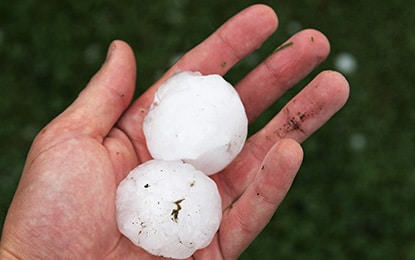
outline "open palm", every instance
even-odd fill
[[[141,126],[158,85],[176,71],[185,70],[199,71],[203,74],[224,74],[242,58],[259,47],[277,28],[277,17],[270,8],[262,5],[255,5],[241,12],[227,22],[202,43],[187,53],[157,82],[135,102],[131,103],[135,85],[136,67],[133,53],[126,43],[119,41],[112,42],[106,62],[71,106],[44,128],[36,138],[29,153],[22,177],[7,216],[2,236],[0,255],[28,259],[55,259],[59,258],[78,259],[128,258],[157,259],[136,246],[118,232],[115,220],[115,191],[118,184],[135,166],[151,158],[146,148]],[[325,123],[333,114],[343,106],[348,96],[348,83],[339,73],[326,71],[320,74],[281,110],[266,126],[248,140],[241,154],[221,173],[212,176],[219,188],[223,203],[223,218],[220,228],[211,244],[193,255],[195,259],[236,259],[267,224],[287,192],[302,162],[302,151],[299,144]],[[314,30],[303,30],[288,40],[286,46],[273,54],[243,78],[236,86],[251,122],[286,91],[305,76],[329,54],[329,43],[322,34]]]

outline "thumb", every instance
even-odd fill
[[[94,137],[101,138],[107,135],[125,109],[129,106],[134,92],[136,76],[136,65],[133,52],[129,45],[119,40],[112,42],[108,50],[107,59],[99,71],[94,76],[72,105],[67,108],[57,119],[60,125],[66,125],[66,130],[80,132]]]

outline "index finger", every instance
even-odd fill
[[[274,11],[269,7],[265,5],[254,5],[238,13],[224,24],[205,40],[186,54],[164,74],[164,76],[160,79],[132,104],[132,105],[125,113],[117,125],[129,136],[137,149],[137,153],[143,156],[142,160],[148,159],[146,152],[145,144],[141,126],[148,109],[154,97],[154,93],[160,84],[173,74],[178,71],[188,70],[193,71],[199,71],[203,74],[218,74],[223,75],[235,64],[242,58],[261,46],[261,44],[277,29],[278,20]]]
[[[205,75],[210,74],[217,74],[224,75],[230,68],[244,57],[256,49],[258,49],[261,45],[276,29],[278,24],[278,20],[275,12],[269,7],[265,5],[254,5],[240,12],[230,19],[220,27],[210,36],[205,40],[187,53],[163,75],[164,76],[146,92],[137,102],[145,101],[150,95],[152,102],[154,92],[158,85],[176,72],[185,70],[198,71]]]

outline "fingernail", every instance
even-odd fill
[[[116,43],[114,40],[110,45],[107,52],[106,61],[110,60],[111,57],[113,53],[116,48]]]

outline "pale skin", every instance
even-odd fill
[[[180,70],[200,71],[204,74],[216,73],[223,75],[238,61],[256,49],[276,30],[278,22],[276,14],[268,6],[256,5],[244,10],[229,20],[202,43],[191,50],[166,72],[164,76],[136,100],[132,101],[136,77],[136,63],[131,48],[123,41],[114,41],[109,48],[107,59],[101,68],[71,105],[41,131],[35,139],[29,152],[22,176],[5,221],[0,248],[0,259],[158,259],[135,246],[118,231],[115,220],[115,190],[120,181],[137,165],[150,159],[145,143],[141,126],[156,89],[167,77]],[[346,103],[349,92],[348,83],[341,74],[331,71],[324,71],[298,93],[268,124],[249,139],[240,155],[223,171],[212,176],[219,188],[223,203],[223,218],[220,228],[209,246],[194,253],[192,259],[236,259],[248,246],[266,225],[285,196],[302,162],[303,153],[300,144],[319,128]],[[246,109],[250,123],[254,121],[264,110],[312,70],[327,57],[330,47],[325,36],[316,30],[303,30],[288,40],[288,46],[273,54],[235,84]]]

